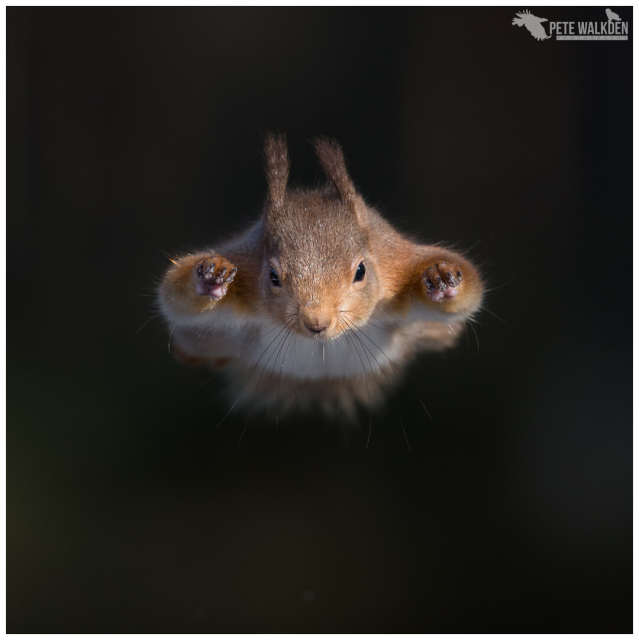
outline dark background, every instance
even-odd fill
[[[11,8],[7,8],[8,452],[8,632],[631,632],[631,392],[632,42],[539,42],[511,23],[516,9]],[[217,242],[256,219],[264,196],[260,137],[269,129],[288,132],[293,159],[292,182],[311,184],[320,176],[308,140],[321,133],[342,141],[356,185],[397,226],[432,241],[455,241],[481,264],[492,290],[475,330],[452,353],[420,358],[408,376],[434,418],[430,422],[408,386],[395,394],[412,449],[409,454],[394,407],[374,415],[369,449],[364,428],[347,433],[311,418],[276,425],[255,414],[237,451],[243,419],[233,414],[216,430],[226,408],[207,372],[179,366],[167,353],[168,331],[153,313],[153,290],[170,253]],[[604,8],[533,8],[551,21],[605,20]],[[632,8],[614,9],[631,25]]]

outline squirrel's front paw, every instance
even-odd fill
[[[426,268],[422,275],[422,279],[428,296],[433,302],[439,302],[447,298],[452,298],[456,296],[458,292],[457,288],[460,284],[462,279],[462,270],[458,265],[449,262],[441,261]]]
[[[220,300],[227,292],[229,286],[235,277],[237,270],[229,261],[217,255],[212,255],[195,264],[195,269],[197,280],[196,291],[198,295],[210,297],[215,300]]]

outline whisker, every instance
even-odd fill
[[[177,325],[184,316],[185,314],[184,312],[178,319],[176,323],[172,325],[169,335],[168,340],[168,352],[170,355],[171,351],[171,339],[174,331]]]
[[[508,286],[514,282],[517,278],[517,276],[514,276],[514,277],[504,284],[494,287],[487,288],[484,290],[484,294],[486,295],[505,287]]]
[[[468,323],[475,334],[478,352],[479,353],[480,352],[479,345],[478,335],[477,332],[474,327],[474,323],[472,319],[471,320],[470,318]]]
[[[397,372],[401,374],[403,372],[382,349],[360,328],[358,328],[354,325],[352,326],[358,331],[382,353],[387,359],[391,365],[395,368]],[[410,383],[406,383],[408,387],[412,390],[418,400],[431,421],[433,421],[432,415],[431,415],[418,393]]]
[[[293,323],[289,323],[289,328],[279,346],[279,349],[275,358],[271,374],[275,378],[275,371],[277,364],[278,359],[280,354],[286,343],[292,329]],[[277,404],[278,398],[276,395],[276,427],[278,418],[277,413]],[[268,406],[270,411],[270,395],[268,401]],[[278,376],[278,394],[279,392],[279,382],[280,378]],[[283,361],[282,359],[281,367],[283,367]],[[267,419],[268,417],[268,411],[267,413]],[[280,371],[281,374],[281,368]]]
[[[138,335],[147,324],[153,319],[157,317],[162,313],[158,312],[149,317],[135,333],[134,335]]]
[[[388,377],[385,371],[375,356],[372,352],[359,337],[355,331],[353,331],[353,334],[360,343],[370,354],[374,358],[385,377],[389,386],[389,392],[391,395],[393,403],[397,412],[401,427],[406,441],[407,447],[409,452],[411,452],[410,444],[408,438],[405,427],[403,421],[401,417],[401,413],[394,397],[392,397],[392,386]],[[352,325],[355,330],[357,328]]]
[[[508,327],[511,328],[509,324],[499,316],[488,309],[484,307],[480,310],[486,312],[493,316],[502,322]]]
[[[274,321],[271,325],[266,325],[269,330],[262,336],[265,337],[269,335],[282,325],[278,322]],[[247,344],[247,346],[229,360],[236,360],[253,345]],[[213,375],[208,379],[204,382],[199,384],[198,386],[201,387],[205,386],[218,377],[217,375]],[[249,340],[259,334],[261,329],[259,329],[245,339]],[[203,332],[197,337],[203,337]]]
[[[284,365],[292,340],[292,336],[294,332],[294,325],[289,331],[289,333],[287,337],[288,343],[286,347],[280,368],[278,383],[276,394],[276,428],[278,427],[279,411],[279,393],[283,372]]]
[[[267,346],[262,353],[260,357],[255,364],[248,377],[246,381],[247,387],[253,374],[259,363],[268,350],[278,337],[287,329],[287,325],[285,325]]]
[[[285,325],[272,341],[266,348],[256,363],[247,381],[247,385],[261,359],[265,354],[276,339],[286,330],[288,330],[290,323],[295,322],[292,319],[289,324]],[[278,347],[276,346],[263,367],[260,376],[258,380],[252,400],[249,406],[253,404],[259,388],[262,378],[270,360],[273,356]],[[251,415],[250,407],[249,409],[249,413],[240,437],[236,450],[238,450],[240,446],[247,428]],[[280,342],[284,340],[286,336],[284,336]]]
[[[418,337],[413,334],[406,333],[399,330],[397,328],[391,329],[376,324],[357,316],[351,312],[346,310],[340,310],[340,313],[344,313],[349,315],[356,320],[362,321],[366,323],[366,326],[371,326],[387,332],[391,334],[396,334],[405,336],[410,338],[414,338]]]
[[[217,429],[225,420],[231,412],[236,405],[240,398],[240,396],[238,396],[238,397],[235,401],[231,407],[222,419],[214,428]]]
[[[370,390],[365,366],[360,354],[354,342],[348,332],[345,334],[349,341],[353,346],[360,360],[364,374],[366,383],[368,399],[369,423],[369,428],[366,446],[366,449],[368,449],[370,441],[372,430],[372,414],[370,394]],[[371,372],[373,371],[369,360],[369,366],[371,366]]]

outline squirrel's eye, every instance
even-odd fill
[[[360,263],[357,268],[354,279],[354,282],[359,282],[363,280],[366,272],[365,267],[363,262],[360,262]]]
[[[269,275],[272,285],[277,287],[281,287],[281,284],[276,270],[272,268]]]

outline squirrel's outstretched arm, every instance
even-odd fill
[[[394,305],[399,311],[408,309],[415,306],[423,308],[431,321],[449,322],[451,320],[462,320],[470,317],[480,308],[484,287],[478,272],[474,265],[467,259],[455,252],[438,246],[415,245],[411,257],[404,262],[403,275],[403,285],[398,291],[393,301]]]
[[[241,306],[240,293],[242,286],[242,278],[235,264],[215,252],[203,252],[185,256],[173,262],[173,266],[168,269],[159,287],[159,301],[163,312],[171,322],[182,325],[200,324],[210,314],[222,308],[230,308]]]
[[[174,326],[199,327],[212,321],[218,311],[225,310],[237,312],[228,317],[228,321],[236,326],[241,319],[248,319],[255,310],[259,296],[255,286],[261,267],[261,249],[262,227],[258,223],[247,232],[215,250],[193,253],[172,261],[173,265],[166,272],[158,288],[159,303],[165,318]]]

